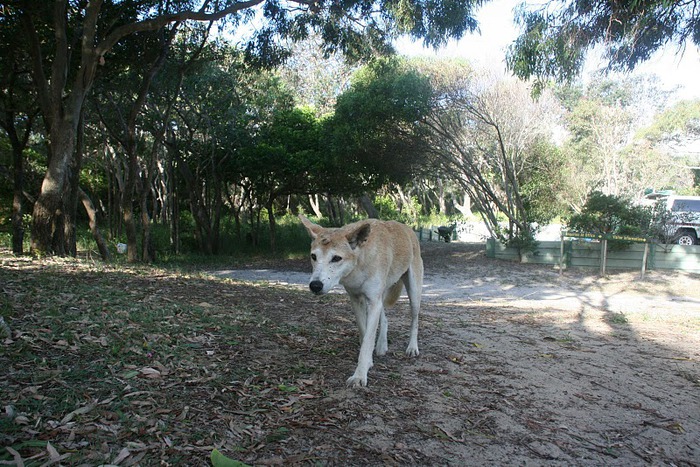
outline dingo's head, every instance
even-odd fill
[[[357,247],[366,240],[371,228],[370,223],[362,223],[344,228],[325,228],[311,222],[301,214],[299,217],[312,238],[311,251],[311,259],[313,270],[309,285],[310,290],[317,295],[325,294],[336,285],[354,269],[357,261]]]

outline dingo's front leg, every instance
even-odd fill
[[[373,359],[372,355],[374,350],[377,329],[382,311],[383,307],[381,299],[367,299],[367,325],[361,344],[357,366],[355,372],[347,381],[348,386],[358,387],[367,385],[367,374],[369,370],[373,365]]]
[[[352,309],[355,315],[357,325],[359,333],[360,344],[362,344],[366,330],[367,326],[367,302],[365,298],[361,295],[357,295],[349,294]]]

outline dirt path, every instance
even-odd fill
[[[575,310],[584,307],[596,307],[619,313],[631,313],[660,311],[664,313],[678,309],[700,311],[700,276],[683,273],[650,272],[644,280],[639,280],[639,272],[614,272],[605,278],[598,278],[593,271],[567,271],[561,276],[555,267],[511,263],[484,258],[484,246],[479,244],[441,243],[423,243],[423,255],[426,268],[422,301],[444,303],[506,303],[510,306],[525,307],[544,306],[565,310]],[[245,268],[214,271],[215,276],[307,289],[310,268],[306,261],[284,261],[275,263],[249,265]],[[343,293],[342,287],[336,287],[334,293]]]
[[[405,301],[389,314],[390,353],[376,360],[366,389],[350,390],[342,387],[344,377],[352,372],[357,348],[353,346],[324,360],[326,382],[334,388],[325,398],[311,402],[307,409],[326,414],[328,428],[302,430],[286,444],[288,451],[343,461],[337,443],[345,444],[345,460],[367,464],[498,465],[700,465],[700,278],[694,275],[651,273],[641,282],[636,272],[617,273],[601,280],[592,273],[568,271],[563,277],[550,267],[506,263],[484,258],[482,249],[471,244],[423,244],[426,272],[419,359],[409,359],[402,354],[408,330]],[[303,262],[263,265],[258,272],[222,271],[218,274],[249,280],[262,279],[288,286],[305,287],[309,267]],[[349,308],[341,296],[328,303],[328,314],[298,317],[300,325],[308,325],[315,319],[322,325],[342,327],[344,335],[353,331]],[[250,461],[274,462],[274,453],[259,453]],[[272,272],[282,266],[287,272]]]

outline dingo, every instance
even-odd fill
[[[311,222],[300,214],[301,220],[312,238],[311,257],[313,270],[309,285],[312,292],[318,295],[324,294],[337,284],[343,285],[349,295],[359,331],[361,344],[356,371],[347,381],[348,386],[366,386],[368,370],[373,366],[372,348],[379,357],[387,353],[387,322],[384,307],[396,304],[404,284],[410,301],[411,315],[411,326],[409,343],[406,352],[410,357],[419,355],[417,338],[419,313],[423,279],[423,264],[418,241],[415,234],[409,227],[394,221],[387,222],[371,219],[358,222],[339,228],[325,228]],[[375,346],[375,339],[378,325],[379,333]]]

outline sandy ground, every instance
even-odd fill
[[[390,353],[376,360],[366,389],[345,389],[339,375],[336,388],[315,407],[326,412],[351,447],[359,444],[376,455],[367,464],[505,465],[700,465],[700,277],[692,274],[651,272],[641,281],[638,272],[614,273],[599,279],[594,271],[567,271],[562,275],[551,267],[509,263],[485,258],[482,245],[429,243],[422,246],[426,269],[418,359],[403,356],[408,330],[408,306],[405,297],[389,315]],[[251,281],[265,281],[285,287],[306,288],[310,267],[305,261],[235,270],[217,271],[216,275]],[[338,430],[333,435],[316,430],[299,448],[322,456],[325,444],[337,444]],[[357,348],[329,358],[348,377],[354,369]],[[329,310],[342,326],[353,327],[348,303],[341,309]]]
[[[700,276],[684,273],[649,272],[644,280],[640,279],[638,271],[628,272],[613,271],[605,278],[599,278],[594,271],[570,270],[560,274],[557,268],[537,265],[517,264],[484,258],[484,247],[480,244],[449,243],[423,243],[423,254],[426,267],[422,300],[426,302],[449,303],[506,303],[510,306],[523,307],[542,306],[565,310],[576,310],[586,306],[603,308],[610,312],[627,313],[652,312],[657,309],[664,313],[678,309],[686,310],[697,313],[700,309]],[[310,275],[310,267],[296,261],[285,264],[276,263],[270,266],[289,266],[283,270],[266,267],[221,270],[213,272],[214,276],[306,289]],[[340,285],[332,292],[345,293]]]

